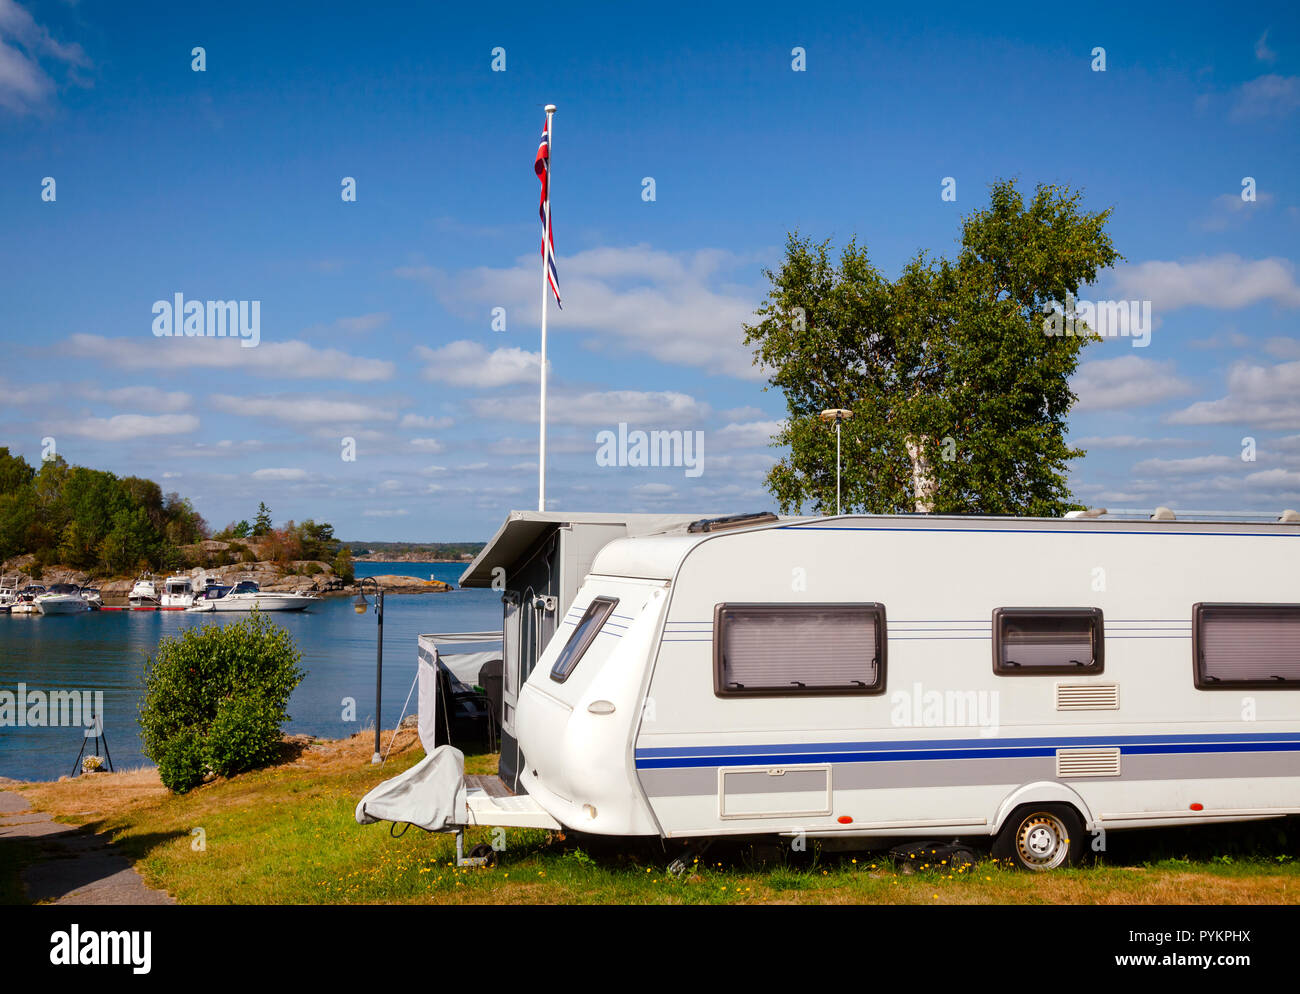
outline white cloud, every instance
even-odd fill
[[[1230,115],[1233,120],[1240,121],[1275,116],[1285,116],[1300,106],[1300,77],[1268,74],[1249,81],[1238,87],[1235,92],[1235,100]]]
[[[548,430],[547,447],[548,454],[582,452],[592,451],[594,447],[594,436],[553,433]],[[514,456],[525,455],[532,456],[536,454],[539,441],[537,437],[528,438],[504,437],[492,442],[486,447],[492,454]],[[548,410],[548,429],[556,426]]]
[[[409,443],[411,447],[420,452],[437,453],[443,451],[444,445],[435,438],[427,437],[411,439]]]
[[[1239,456],[1214,455],[1179,459],[1149,459],[1138,462],[1132,469],[1136,472],[1148,472],[1163,475],[1180,475],[1239,469],[1250,464],[1243,463]]]
[[[1190,444],[1188,440],[1172,438],[1153,438],[1129,435],[1116,435],[1114,436],[1094,436],[1070,440],[1070,446],[1086,449],[1128,449],[1158,447],[1170,447]]]
[[[1248,484],[1271,486],[1281,485],[1286,486],[1300,487],[1300,472],[1287,470],[1279,468],[1252,473],[1245,478]]]
[[[1079,398],[1074,411],[1100,410],[1148,406],[1187,392],[1191,386],[1176,374],[1174,362],[1145,359],[1135,356],[1125,356],[1119,358],[1086,362],[1081,365],[1071,381],[1071,387]]]
[[[199,418],[191,414],[177,415],[173,414],[161,415],[121,414],[106,418],[86,418],[63,422],[50,426],[50,432],[56,436],[60,434],[91,438],[108,442],[123,441],[145,437],[188,434],[198,429],[200,425]]]
[[[151,386],[129,386],[106,390],[95,388],[89,390],[83,395],[89,400],[121,407],[132,407],[161,412],[181,412],[190,406],[192,399],[189,394],[178,391],[170,392]]]
[[[308,475],[305,470],[298,468],[277,467],[275,468],[265,468],[254,471],[251,475],[254,479],[263,480],[292,481],[305,479]]]
[[[1276,58],[1276,52],[1271,49],[1267,43],[1269,29],[1265,29],[1261,36],[1256,42],[1254,48],[1255,55],[1258,60],[1266,62],[1273,62]]]
[[[336,349],[318,349],[302,341],[274,342],[263,341],[255,348],[242,348],[240,339],[227,337],[115,338],[78,333],[69,337],[63,348],[64,353],[77,359],[96,359],[116,368],[185,370],[198,368],[243,370],[257,376],[306,379],[339,379],[362,382],[389,380],[395,373],[395,364],[391,361],[354,356]]]
[[[742,324],[751,321],[763,291],[727,281],[723,275],[736,271],[748,282],[758,275],[757,260],[714,249],[675,253],[640,246],[592,248],[558,260],[566,308],[552,310],[549,327],[556,332],[581,332],[593,335],[587,343],[601,349],[610,344],[667,362],[753,380],[763,378],[743,342]],[[428,283],[445,305],[469,314],[481,314],[484,307],[505,306],[508,314],[532,320],[537,311],[538,260],[530,253],[509,269],[478,268],[451,274],[427,266],[402,268],[396,275]]]
[[[483,345],[467,340],[460,340],[436,349],[423,346],[416,347],[416,355],[426,363],[421,375],[427,380],[468,387],[498,387],[518,383],[537,383],[539,379],[540,354],[513,347],[502,347],[489,352]]]
[[[1213,199],[1208,215],[1199,222],[1201,229],[1209,231],[1221,231],[1244,223],[1254,217],[1256,213],[1271,208],[1277,199],[1271,192],[1259,191],[1254,201],[1244,201],[1240,193],[1225,193]]]
[[[214,394],[209,397],[209,402],[216,410],[251,417],[270,417],[285,423],[318,425],[322,423],[347,424],[380,420],[391,421],[396,419],[395,412],[374,406],[367,402],[358,400],[332,399],[306,395],[297,396],[285,395],[238,396],[223,394]]]
[[[1300,359],[1300,339],[1280,337],[1275,337],[1267,340],[1264,345],[1264,351],[1277,358],[1284,359]]]
[[[784,422],[774,421],[757,421],[745,423],[732,423],[710,433],[711,439],[716,441],[727,447],[737,448],[769,446],[774,435],[783,429]]]
[[[712,413],[709,405],[685,394],[671,391],[649,392],[624,390],[554,395],[548,401],[548,425],[598,426],[613,429],[621,422],[647,430],[684,427],[701,428]],[[536,423],[538,415],[536,398],[509,395],[477,398],[470,401],[470,408],[478,417]]]
[[[1179,262],[1154,260],[1134,265],[1117,267],[1113,275],[1115,291],[1122,298],[1150,299],[1155,310],[1168,311],[1192,305],[1220,309],[1237,309],[1268,301],[1287,307],[1300,307],[1300,286],[1296,282],[1293,264],[1288,260],[1278,257],[1246,261],[1233,253]]]
[[[448,428],[454,424],[454,420],[449,417],[424,416],[411,413],[406,413],[401,420],[398,427],[405,429],[410,428],[436,430]]]
[[[13,0],[0,0],[0,106],[19,114],[34,112],[41,109],[53,95],[56,85],[47,70],[53,62],[60,68],[72,69],[89,66],[89,62],[79,44],[64,44],[54,40],[47,29],[36,23],[30,14]]]
[[[1200,401],[1167,417],[1167,423],[1189,425],[1238,424],[1255,429],[1294,429],[1300,426],[1300,360],[1269,366],[1242,361],[1233,365],[1228,372],[1228,396],[1210,401]]]
[[[372,313],[338,319],[335,323],[339,329],[352,334],[358,334],[372,331],[386,324],[390,318],[390,314],[386,312],[374,312]]]
[[[361,512],[364,517],[385,518],[403,517],[409,514],[408,509],[372,509]]]

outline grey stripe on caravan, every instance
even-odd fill
[[[835,764],[832,768],[832,788],[839,790],[944,787],[995,784],[1015,785],[1042,780],[1056,780],[1054,756],[1019,758],[934,760],[912,763],[857,763]],[[1093,781],[1137,780],[1144,781],[1276,777],[1300,777],[1300,763],[1294,753],[1219,754],[1122,755],[1120,777],[1083,777],[1062,779],[1065,784]],[[641,784],[648,797],[716,795],[718,788],[718,766],[674,769],[650,769],[638,771]],[[789,776],[775,777],[761,789],[765,793],[780,793],[807,788]]]

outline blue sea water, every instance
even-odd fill
[[[156,650],[160,638],[198,625],[234,623],[248,616],[243,613],[197,615],[184,612],[101,611],[66,615],[0,615],[0,691],[62,691],[102,692],[107,747],[115,767],[125,769],[149,763],[141,751],[136,721],[145,659]],[[334,738],[353,734],[374,720],[377,622],[372,608],[362,617],[354,612],[351,598],[332,596],[305,611],[268,614],[292,634],[300,651],[306,676],[290,699],[288,731]],[[459,589],[442,593],[385,596],[382,725],[389,729],[395,724],[416,674],[417,635],[424,633],[499,630],[501,623],[500,593],[491,590]],[[0,725],[0,776],[26,780],[51,779],[71,773],[84,735],[77,727],[21,727]],[[391,574],[438,578],[455,584],[464,569],[462,564],[357,562],[357,576]],[[355,720],[344,721],[344,698],[355,699]],[[406,710],[415,711],[414,694]]]

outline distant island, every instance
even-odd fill
[[[80,586],[95,582],[106,599],[125,595],[143,572],[256,580],[266,591],[306,589],[321,593],[342,593],[354,590],[354,559],[370,562],[470,562],[485,545],[481,542],[422,543],[341,541],[328,522],[288,520],[275,528],[270,510],[263,501],[251,519],[233,521],[215,532],[186,497],[164,491],[155,481],[70,464],[55,454],[34,467],[5,447],[0,447],[0,574],[16,584],[66,582]],[[389,592],[421,592],[450,589],[448,583],[392,574],[376,578]]]
[[[473,560],[485,546],[485,542],[463,542],[433,543],[345,541],[341,544],[350,550],[354,561],[377,562],[434,562],[467,563]]]

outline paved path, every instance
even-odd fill
[[[31,902],[45,901],[60,905],[154,905],[175,903],[166,893],[147,887],[135,869],[101,837],[79,827],[54,822],[49,814],[33,811],[24,797],[15,792],[0,791],[0,839],[22,839],[34,841],[41,849],[41,859],[22,870],[22,879]]]

